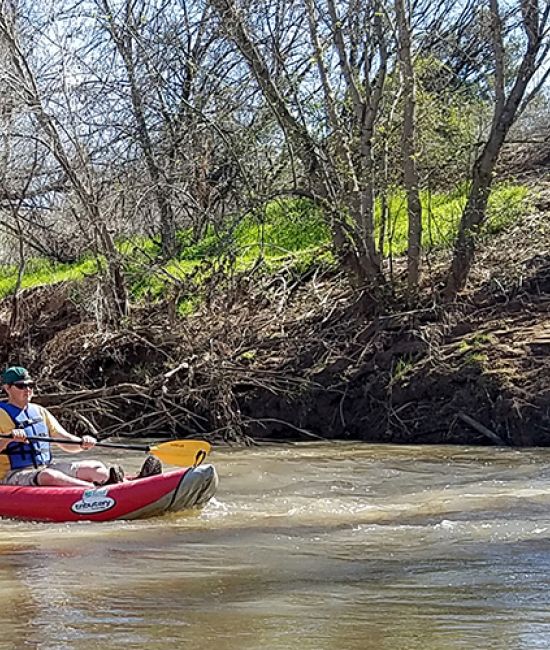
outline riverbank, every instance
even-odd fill
[[[290,420],[298,433],[305,430],[322,436],[328,430],[333,437],[383,442],[413,443],[502,444],[522,446],[550,445],[550,258],[548,252],[550,229],[545,211],[547,198],[543,192],[538,199],[538,210],[489,242],[477,260],[468,289],[454,305],[426,304],[424,309],[387,314],[365,324],[345,299],[333,295],[327,299],[324,311],[297,321],[293,335],[295,370],[308,366],[304,374],[315,386],[300,398],[289,400],[265,391],[246,403],[246,413],[258,419],[256,435],[268,429],[270,437],[284,437],[284,428],[276,421],[266,424],[264,419]],[[439,277],[435,264],[428,278],[436,285]]]
[[[49,406],[74,427],[95,431],[102,435],[176,436],[189,435],[229,442],[341,439],[407,443],[550,445],[550,258],[548,254],[550,191],[541,185],[533,189],[533,208],[527,216],[482,244],[468,287],[457,302],[448,306],[437,300],[448,253],[427,260],[424,268],[425,298],[419,309],[406,310],[394,299],[394,310],[368,319],[345,278],[322,264],[299,275],[295,269],[256,279],[242,275],[221,282],[212,278],[206,303],[190,317],[183,318],[176,313],[176,297],[134,309],[124,328],[113,332],[99,327],[93,300],[96,279],[25,290],[19,297],[17,327],[8,328],[13,302],[7,298],[0,306],[1,362],[25,364],[39,380],[37,400]]]

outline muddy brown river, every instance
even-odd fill
[[[325,444],[272,447],[234,451],[216,450],[211,457],[221,476],[217,497],[200,513],[184,513],[135,522],[46,524],[0,521],[0,648],[100,650],[190,648],[194,650],[474,650],[530,650],[550,648],[550,450]],[[128,454],[117,458],[131,470],[138,466],[142,458]]]

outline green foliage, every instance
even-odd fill
[[[240,222],[235,231],[235,240],[239,248],[254,248],[257,253],[261,250],[264,255],[268,256],[291,252],[303,251],[313,247],[317,247],[330,241],[330,232],[320,209],[307,199],[281,199],[270,202],[267,206],[264,213],[260,215],[249,215]]]
[[[467,184],[462,184],[450,192],[421,192],[424,221],[423,228],[423,247],[427,250],[448,248],[454,240],[463,210],[466,204],[469,188]],[[494,235],[518,219],[528,208],[528,192],[527,187],[505,183],[494,187],[489,199],[486,222],[483,232]],[[402,255],[406,252],[408,244],[407,237],[408,226],[406,197],[403,189],[393,192],[388,202],[389,219],[384,254]],[[377,205],[377,222],[380,223],[380,205]]]
[[[459,351],[464,352],[474,350],[479,350],[484,349],[488,346],[492,345],[494,342],[493,338],[490,335],[482,333],[476,333],[475,335],[466,339],[461,340],[459,347]]]
[[[497,189],[490,194],[487,217],[483,232],[491,235],[496,234],[504,230],[510,225],[515,222],[531,207],[529,199],[528,189],[524,186],[514,185],[508,183],[499,185]]]
[[[465,365],[473,366],[478,369],[482,370],[489,359],[487,354],[482,352],[471,352],[465,355],[464,360]]]
[[[473,151],[484,127],[490,120],[492,106],[477,93],[472,93],[466,85],[449,83],[450,71],[438,57],[419,54],[415,59],[416,89],[416,154],[415,159],[421,182],[424,186],[428,178],[431,187],[440,191],[447,190],[458,183],[466,181]],[[376,127],[377,151],[386,151],[388,155],[388,183],[398,186],[403,184],[402,148],[402,135],[403,97],[400,91],[401,83],[400,75],[396,73],[389,76],[385,88],[384,114]]]
[[[413,362],[412,355],[408,354],[403,357],[400,357],[392,367],[391,380],[391,384],[395,384],[403,381],[408,373],[412,371],[413,367]]]
[[[178,314],[183,317],[188,316],[192,314],[197,310],[201,303],[201,300],[199,296],[192,296],[181,299],[178,303]]]
[[[159,238],[154,238],[134,235],[132,237],[122,240],[116,242],[116,247],[120,254],[126,258],[131,258],[136,254],[143,256],[147,256],[150,260],[156,258],[161,254],[161,246]]]
[[[21,284],[21,288],[53,284],[65,281],[81,280],[96,273],[98,269],[98,261],[90,256],[74,264],[53,262],[44,258],[32,258],[27,261]],[[4,297],[14,291],[17,280],[17,267],[13,265],[0,267],[0,297]]]
[[[490,347],[494,344],[494,340],[490,335],[483,333],[476,333],[475,335],[462,340],[459,345],[459,351],[463,356],[465,365],[473,366],[482,370],[489,359],[487,352]]]
[[[240,359],[244,361],[248,361],[251,362],[255,360],[257,356],[257,350],[255,349],[250,349],[252,350],[247,350],[241,353],[240,355]]]
[[[330,235],[320,210],[310,201],[303,199],[286,199],[270,202],[261,214],[249,214],[236,223],[228,223],[224,229],[208,228],[199,241],[194,240],[192,228],[179,231],[177,235],[180,251],[179,257],[163,264],[160,258],[160,248],[149,240],[141,238],[134,238],[124,246],[120,245],[119,250],[125,254],[125,269],[132,297],[137,300],[157,300],[164,296],[169,286],[192,276],[195,283],[199,285],[213,272],[229,264],[238,272],[245,272],[254,265],[258,257],[262,257],[262,271],[267,274],[276,272],[283,267],[289,272],[297,274],[305,273],[314,265],[331,264],[333,259],[328,250],[321,250],[319,246],[329,244]],[[183,298],[179,305],[179,313],[186,314],[197,308],[197,299]]]
[[[227,247],[231,239],[230,231],[218,233],[210,226],[206,231],[202,238],[198,241],[193,241],[193,232],[191,228],[178,232],[177,236],[180,251],[179,260],[197,261],[221,255]]]
[[[269,203],[261,213],[249,214],[236,223],[230,223],[222,229],[209,228],[199,241],[194,241],[191,228],[177,233],[182,250],[178,258],[167,261],[162,261],[159,241],[138,236],[117,243],[132,298],[137,301],[153,301],[165,298],[172,287],[177,286],[180,292],[185,282],[189,284],[178,305],[179,314],[191,314],[200,303],[200,286],[215,272],[227,269],[236,272],[246,272],[254,266],[256,273],[272,274],[281,272],[298,277],[321,265],[331,268],[335,263],[330,244],[330,230],[319,208],[306,199],[281,199]],[[462,184],[451,192],[423,192],[421,197],[424,211],[424,247],[428,249],[449,247],[453,241],[467,197],[468,185]],[[98,271],[98,264],[105,265],[104,260],[88,256],[74,264],[61,264],[42,259],[31,259],[27,261],[21,287],[81,279]],[[488,218],[483,232],[488,235],[498,232],[513,222],[526,210],[528,189],[519,185],[501,184],[494,188],[489,200]],[[407,250],[407,221],[406,198],[403,190],[395,190],[388,199],[389,218],[384,252],[395,255],[402,255]],[[18,269],[12,265],[0,267],[0,297],[14,291]],[[377,208],[377,223],[380,228],[380,204]],[[404,368],[396,367],[395,371],[399,376]]]
[[[199,264],[195,261],[170,260],[166,263],[157,262],[151,265],[147,265],[139,260],[125,260],[124,269],[131,296],[137,300],[144,300],[155,301],[165,296],[167,288],[183,280],[194,272]]]
[[[415,65],[417,76],[417,134],[418,166],[421,177],[429,176],[431,184],[441,188],[450,186],[449,179],[453,185],[460,179],[465,180],[465,173],[470,167],[470,156],[478,136],[480,125],[489,119],[491,107],[462,87],[460,90],[450,84],[442,86],[438,83],[434,83],[434,79],[447,77],[447,73],[442,62],[433,56],[416,59]]]

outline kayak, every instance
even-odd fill
[[[208,464],[192,468],[179,469],[152,476],[94,488],[70,487],[28,487],[0,485],[0,517],[47,522],[95,521],[100,522],[122,519],[126,520],[142,518],[204,506],[212,497],[217,489],[218,477],[215,468]]]

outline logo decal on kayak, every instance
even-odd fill
[[[117,503],[114,499],[108,496],[108,490],[105,488],[101,488],[96,490],[88,490],[83,493],[82,499],[76,502],[71,506],[71,510],[77,514],[85,514],[105,512],[111,509]]]

